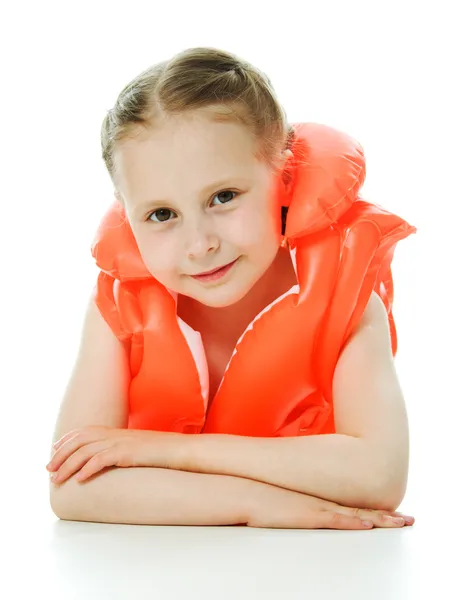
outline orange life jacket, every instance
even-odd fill
[[[417,230],[398,216],[362,199],[358,193],[365,179],[365,158],[360,144],[347,135],[327,126],[313,123],[295,123],[292,154],[277,182],[276,192],[280,206],[289,206],[285,233],[298,283],[258,314],[238,341],[216,395],[208,406],[208,370],[201,336],[177,316],[177,296],[152,277],[143,262],[124,209],[115,201],[103,218],[90,248],[100,270],[96,286],[96,304],[113,332],[128,348],[131,375],[128,428],[194,433],[223,433],[262,437],[306,435],[335,432],[331,389],[334,370],[342,348],[357,324],[374,290],[381,298],[388,313],[393,357],[397,350],[396,327],[392,313],[393,291],[391,264],[396,243]]]

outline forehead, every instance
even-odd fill
[[[144,162],[145,166],[151,168],[153,163],[157,167],[167,162],[172,163],[176,161],[183,164],[187,157],[194,155],[210,163],[218,161],[252,161],[256,150],[253,138],[244,126],[235,122],[216,122],[208,118],[197,115],[188,117],[172,117],[154,125],[149,129],[140,128],[133,133],[131,137],[120,142],[115,152],[115,162],[117,167],[121,167],[124,172]]]

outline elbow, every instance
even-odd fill
[[[55,516],[63,520],[68,520],[67,507],[64,501],[60,490],[54,484],[50,484],[49,498],[50,502],[51,509]]]
[[[407,481],[407,473],[398,473],[389,477],[380,477],[373,494],[372,493],[373,500],[371,508],[377,510],[396,511],[402,502],[406,493]]]
[[[62,520],[77,520],[74,510],[74,503],[69,492],[68,486],[69,480],[61,484],[57,485],[50,482],[49,498],[51,509],[55,516]]]
[[[368,473],[370,483],[368,483],[366,489],[371,490],[370,499],[372,504],[371,508],[377,510],[396,511],[403,500],[406,492],[408,479],[409,465],[409,449],[407,445],[403,448],[394,448],[388,453],[382,448],[375,449],[375,454],[372,448],[370,456],[366,460],[368,465],[370,462],[370,458],[377,457]]]

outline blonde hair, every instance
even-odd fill
[[[108,111],[101,125],[101,137],[102,157],[112,181],[116,188],[116,171],[114,160],[114,150],[122,140],[130,139],[167,117],[176,116],[201,109],[210,114],[212,120],[218,122],[235,121],[245,126],[254,139],[257,159],[263,161],[272,169],[276,168],[277,158],[283,149],[289,147],[293,136],[293,130],[287,122],[285,110],[278,100],[269,78],[261,71],[236,55],[216,48],[206,47],[196,47],[184,50],[170,59],[153,65],[135,77],[120,93],[113,108]],[[120,195],[116,189],[118,200]]]

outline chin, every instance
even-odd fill
[[[201,293],[189,294],[193,299],[208,307],[215,308],[223,308],[228,307],[237,303],[245,297],[251,289],[251,285],[244,288],[240,286],[236,288],[235,286],[228,284],[221,286],[213,287],[206,289]]]
[[[223,308],[228,307],[236,303],[243,298],[246,294],[234,294],[219,292],[215,294],[211,289],[208,293],[203,295],[203,297],[196,297],[195,299],[202,304],[209,307],[214,308]]]

